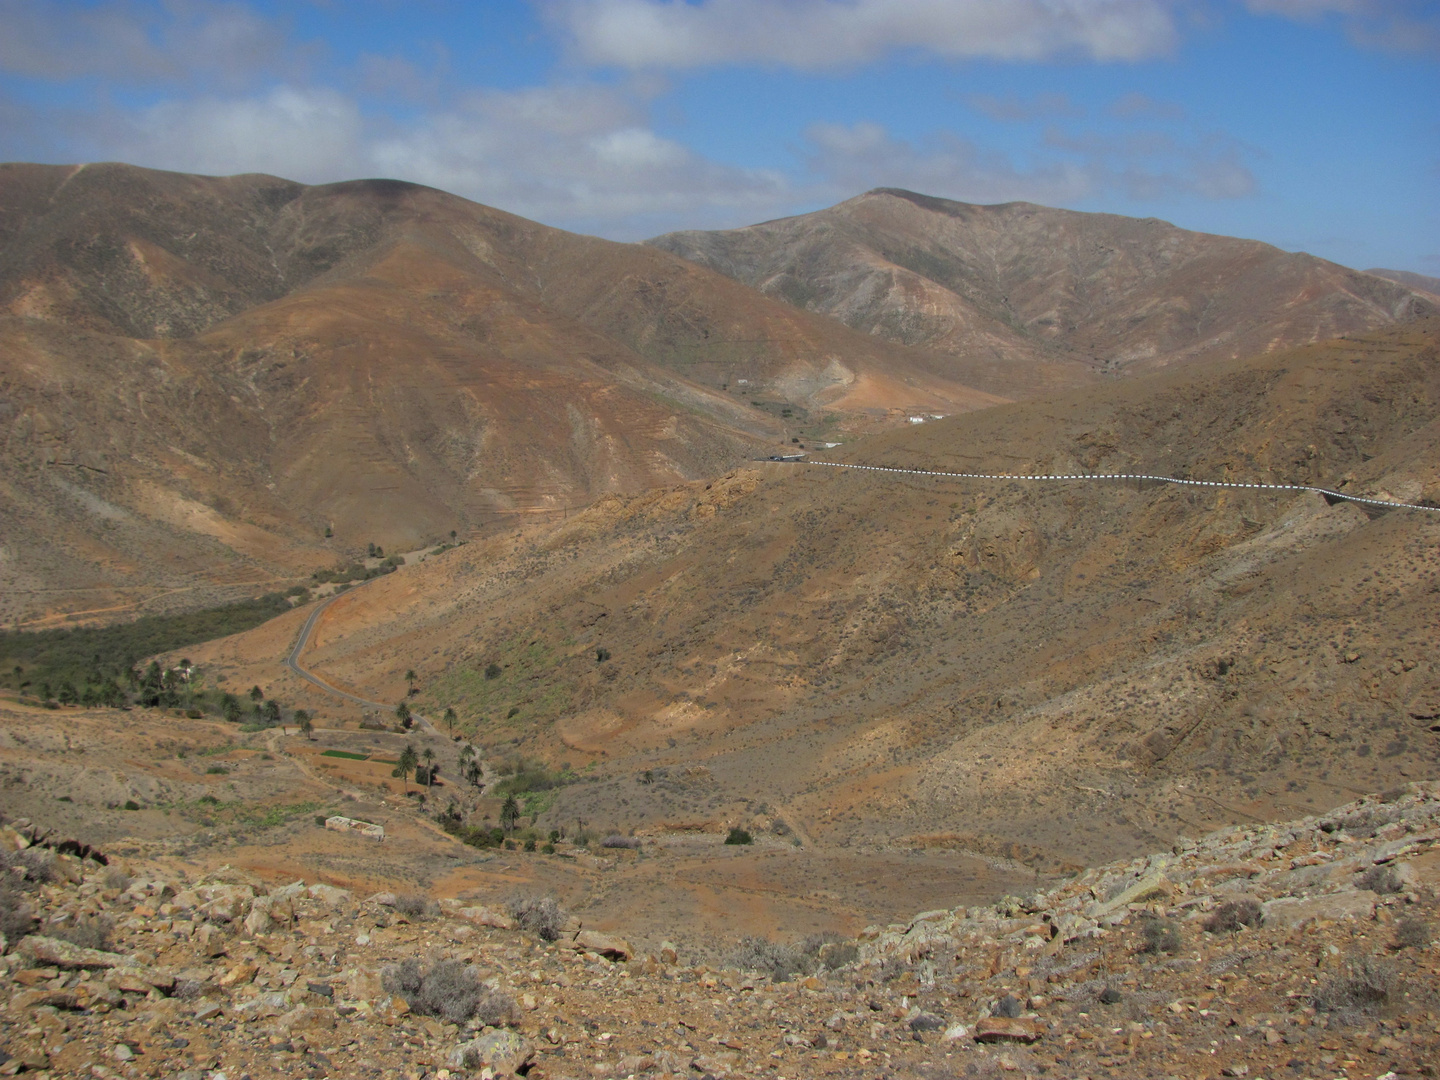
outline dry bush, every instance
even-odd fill
[[[26,879],[37,884],[52,883],[57,879],[54,853],[44,848],[31,847],[17,853],[14,857],[16,864],[24,870]]]
[[[773,942],[761,937],[749,936],[742,939],[738,946],[727,958],[727,964],[743,971],[753,971],[766,975],[776,982],[783,982],[798,974],[806,973],[813,968],[812,958],[806,956],[801,950],[792,945]]]
[[[518,894],[507,901],[507,910],[521,928],[547,941],[554,941],[558,939],[568,918],[567,914],[553,897]]]
[[[46,927],[45,932],[46,936],[68,942],[78,947],[103,951],[109,951],[112,943],[113,922],[108,916],[81,918],[72,923]]]
[[[613,834],[604,838],[601,842],[601,848],[626,849],[639,849],[643,843],[637,838]]]
[[[496,1026],[512,1022],[516,1015],[515,1003],[506,995],[492,990],[479,981],[473,969],[458,960],[442,960],[425,969],[417,958],[408,958],[399,964],[386,967],[382,972],[382,986],[387,992],[401,996],[416,1014],[437,1017],[447,1022],[459,1024],[474,1020],[482,1024]]]
[[[24,895],[14,884],[9,874],[4,872],[4,877],[0,881],[0,934],[12,944],[32,931],[37,921],[32,908]]]
[[[1384,961],[1369,957],[1362,957],[1347,962],[1343,971],[1329,976],[1318,988],[1311,1000],[1316,1010],[1338,1014],[1344,1019],[1374,1012],[1390,1000],[1396,990],[1396,974],[1393,966]]]
[[[132,882],[132,877],[119,867],[109,867],[104,874],[103,883],[106,888],[117,890],[122,892],[128,889]]]
[[[1164,952],[1171,953],[1178,951],[1181,947],[1180,926],[1173,920],[1157,917],[1145,919],[1142,924],[1141,931],[1143,942],[1141,952],[1152,954]]]
[[[727,958],[727,963],[741,970],[758,972],[766,975],[776,982],[783,982],[796,975],[812,973],[822,969],[835,970],[858,960],[858,946],[833,933],[813,934],[793,944],[773,942],[761,937],[745,937]]]
[[[394,906],[397,911],[410,918],[420,918],[438,913],[438,905],[427,896],[419,893],[398,894],[395,900]]]
[[[1395,949],[1412,948],[1427,948],[1435,936],[1433,926],[1424,919],[1412,916],[1400,920],[1396,925]]]
[[[1252,898],[1244,898],[1239,900],[1227,902],[1218,907],[1203,924],[1205,930],[1211,933],[1228,933],[1238,931],[1242,926],[1255,927],[1259,926],[1262,918],[1262,909],[1260,903]]]
[[[1404,889],[1404,883],[1395,867],[1388,865],[1377,865],[1371,867],[1359,875],[1357,882],[1358,887],[1381,895],[1399,893]]]

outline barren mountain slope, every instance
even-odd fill
[[[1428,294],[1433,297],[1440,298],[1440,279],[1408,271],[1373,268],[1366,271],[1366,273],[1394,282],[1414,291]]]
[[[1082,383],[1098,372],[1112,373],[1205,358],[1235,357],[1385,326],[1435,308],[1434,298],[1415,295],[1412,282],[1392,283],[1306,255],[1286,253],[1262,243],[1185,231],[1158,220],[1056,210],[1022,202],[980,207],[894,189],[878,189],[822,211],[729,231],[673,233],[648,241],[810,310],[825,312],[874,335],[953,354],[970,381],[1013,396]],[[974,372],[981,361],[991,366],[982,382]]]
[[[375,543],[408,547],[532,511],[558,512],[609,491],[632,491],[712,474],[790,437],[789,425],[869,428],[915,408],[954,412],[997,400],[929,372],[930,358],[799,311],[658,250],[568,235],[431,189],[381,180],[309,188],[267,176],[197,177],[112,165],[69,167],[0,165],[0,531],[0,617],[9,620],[60,611],[114,617],[140,604],[193,604],[288,578]]]
[[[563,526],[455,551],[341,597],[321,618],[307,664],[376,700],[401,700],[407,667],[421,672],[421,710],[458,709],[462,728],[499,752],[593,765],[594,782],[565,787],[539,821],[658,832],[749,823],[830,850],[944,847],[1016,856],[1044,869],[1131,854],[1220,823],[1281,817],[1333,805],[1401,778],[1434,776],[1440,753],[1440,672],[1432,656],[1440,513],[1376,512],[1310,495],[1105,482],[947,481],[778,464],[737,471],[713,482],[603,501]],[[1440,323],[1432,319],[1391,331],[1235,361],[1210,362],[878,436],[849,451],[869,463],[984,472],[1158,472],[1202,478],[1318,484],[1410,501],[1440,497]],[[253,632],[189,653],[235,681],[317,704],[325,700],[278,672],[294,630]]]

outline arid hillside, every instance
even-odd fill
[[[1437,278],[1408,271],[1391,270],[1380,268],[1371,268],[1366,273],[1394,282],[1419,293],[1427,293],[1435,297],[1440,297],[1440,278]]]
[[[1095,377],[1207,358],[1235,358],[1386,326],[1436,308],[1434,296],[1416,294],[1410,279],[1386,281],[1303,254],[1291,254],[1258,242],[1186,231],[1158,220],[1058,210],[1021,202],[981,207],[894,189],[878,189],[822,211],[729,231],[673,233],[648,241],[808,310],[823,312],[878,337],[948,353],[967,381],[1012,397],[1084,383]]]
[[[817,850],[858,856],[898,850],[1002,856],[1039,873],[1141,853],[1220,825],[1316,812],[1403,779],[1434,777],[1440,758],[1440,672],[1432,655],[1440,512],[1371,510],[1309,494],[1078,481],[1043,483],[906,478],[778,462],[735,470],[716,480],[605,500],[561,525],[455,550],[344,595],[322,614],[304,663],[375,701],[401,701],[407,668],[420,673],[417,707],[433,716],[455,707],[461,730],[494,756],[523,755],[585,775],[548,795],[537,824],[665,835],[743,826]],[[1311,484],[1410,502],[1440,500],[1440,321],[1429,319],[1398,329],[1232,361],[1204,362],[878,435],[849,453],[872,464],[982,472],[1149,472],[1204,479]],[[301,612],[189,654],[232,684],[335,711],[339,706],[279,666],[305,616]]]
[[[0,165],[0,618],[27,620],[59,611],[107,617],[248,593],[364,550],[369,543],[409,548],[532,513],[559,513],[609,492],[632,492],[716,474],[758,452],[809,434],[879,428],[916,409],[952,413],[998,400],[937,374],[931,358],[798,310],[657,249],[566,234],[435,190],[383,180],[311,188],[269,176],[198,177],[109,164],[72,167]]]

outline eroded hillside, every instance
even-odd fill
[[[413,548],[449,534],[507,525],[529,513],[560,514],[610,491],[631,492],[711,475],[789,439],[877,427],[915,408],[951,413],[997,401],[929,369],[925,356],[790,307],[659,250],[571,235],[420,186],[373,180],[310,188],[269,176],[197,177],[110,164],[79,167],[0,166],[0,616],[9,621],[69,612],[101,619],[246,595],[362,552],[368,543]]]
[[[803,308],[829,314],[874,335],[950,354],[967,381],[1013,396],[1084,383],[1100,374],[1113,375],[1196,359],[1232,358],[1386,326],[1434,309],[1434,297],[1416,280],[1371,276],[1306,255],[1287,253],[1260,242],[1189,232],[1157,220],[1058,210],[1021,202],[981,207],[894,189],[878,189],[825,210],[729,231],[672,233],[649,241]]]
[[[400,701],[405,669],[418,669],[423,711],[458,710],[461,729],[495,754],[522,754],[590,770],[593,780],[560,788],[538,821],[658,834],[744,825],[834,853],[925,849],[1008,857],[1042,872],[1133,854],[1221,824],[1314,812],[1401,779],[1433,775],[1440,752],[1440,676],[1431,654],[1440,516],[1421,511],[1376,513],[1309,495],[1076,482],[1050,485],[889,478],[810,466],[776,464],[734,471],[715,481],[604,501],[560,527],[460,549],[341,597],[321,618],[306,664],[374,700]],[[1201,478],[1310,483],[1413,502],[1436,499],[1440,364],[1434,320],[1400,330],[1169,373],[914,427],[866,442],[866,462],[982,472],[1144,471]],[[291,697],[316,694],[277,667],[303,614],[191,654],[242,685],[259,680]]]

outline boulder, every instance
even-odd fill
[[[452,913],[455,917],[463,919],[477,925],[506,930],[514,930],[517,926],[516,921],[508,914],[498,909],[482,905],[478,905],[455,909]]]
[[[631,948],[625,940],[595,931],[583,930],[575,935],[571,946],[577,951],[593,952],[615,961],[629,961],[633,955]]]
[[[46,965],[70,969],[107,969],[125,966],[135,966],[135,960],[121,954],[79,947],[65,941],[37,935],[30,935],[21,940],[16,951],[37,966]]]
[[[1262,904],[1264,925],[1275,927],[1298,927],[1319,919],[1334,921],[1343,918],[1367,918],[1373,916],[1376,904],[1375,894],[1365,891],[1347,891],[1310,898],[1284,897]]]
[[[337,908],[349,903],[352,897],[351,891],[321,883],[317,883],[309,886],[306,891],[310,897],[332,908]]]
[[[975,1025],[973,1036],[975,1041],[984,1043],[1015,1042],[1030,1044],[1036,1042],[1041,1036],[1043,1028],[1035,1021],[1024,1018],[991,1017],[980,1021]]]
[[[1169,895],[1172,890],[1172,885],[1163,873],[1156,872],[1145,876],[1108,901],[1091,905],[1085,914],[1092,919],[1098,919],[1131,903],[1155,896]]]
[[[488,1067],[496,1077],[514,1076],[534,1062],[534,1048],[530,1042],[515,1032],[503,1028],[480,1037],[459,1043],[451,1052],[448,1063],[452,1069],[478,1070]]]
[[[384,994],[381,975],[378,970],[366,968],[356,968],[345,974],[345,995],[348,1000],[369,1002],[379,1000]]]

